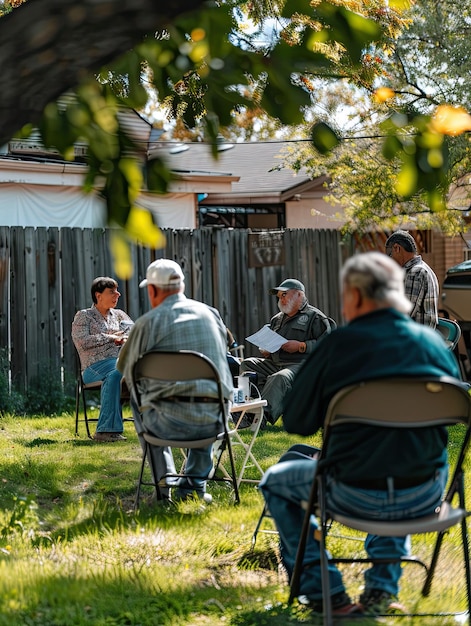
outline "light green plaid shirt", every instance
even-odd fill
[[[182,293],[170,295],[158,306],[142,316],[136,321],[120,354],[117,367],[124,375],[125,379],[131,384],[133,366],[141,354],[152,349],[163,351],[176,351],[182,349],[190,350],[202,353],[212,361],[219,373],[226,401],[232,399],[233,391],[233,383],[227,360],[227,332],[222,320],[205,304],[188,298]],[[172,384],[156,381],[143,381],[140,391],[142,406],[150,405],[171,395],[217,397],[217,385],[212,381],[201,379]],[[212,404],[203,405],[184,403],[174,403],[165,410],[170,413],[178,413],[178,418],[204,423],[213,418],[208,415],[208,409]],[[217,405],[214,405],[214,419],[218,419]]]

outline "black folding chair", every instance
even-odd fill
[[[278,463],[292,460],[305,459],[312,459],[318,456],[320,452],[319,448],[306,444],[293,444],[279,459]],[[272,529],[262,529],[262,525],[265,519],[271,519],[271,516],[266,503],[265,503],[262,511],[253,533],[252,538],[252,549],[254,549],[259,532],[262,532],[270,534],[277,534],[277,531]]]
[[[423,597],[429,595],[437,564],[442,543],[447,530],[456,524],[461,524],[461,539],[468,606],[467,621],[471,625],[471,578],[468,545],[467,520],[468,513],[465,506],[464,475],[463,465],[468,447],[470,436],[471,402],[470,397],[460,382],[450,378],[424,379],[410,379],[392,378],[366,382],[350,386],[338,392],[330,402],[324,426],[324,440],[320,460],[328,458],[329,439],[333,430],[340,425],[353,423],[378,427],[409,428],[425,428],[463,424],[466,429],[455,463],[449,487],[440,507],[434,514],[417,518],[392,521],[374,520],[342,515],[330,510],[326,492],[326,478],[328,467],[321,463],[314,479],[303,525],[295,563],[290,583],[290,603],[299,595],[300,580],[311,515],[316,513],[319,519],[320,560],[324,614],[324,626],[333,625],[328,568],[328,563],[407,562],[419,564],[424,568],[426,575],[422,590]],[[380,536],[402,536],[426,533],[437,533],[437,538],[429,564],[412,556],[395,560],[387,559],[380,560],[340,557],[328,558],[326,548],[328,530],[333,521],[353,529]],[[409,616],[425,616],[418,612]],[[457,507],[451,504],[457,498]]]
[[[240,502],[235,465],[232,448],[230,434],[227,424],[228,420],[228,412],[224,398],[220,376],[215,366],[209,358],[198,352],[184,350],[176,352],[166,352],[153,350],[145,353],[137,360],[133,368],[132,385],[139,408],[144,409],[141,405],[140,383],[141,379],[151,379],[163,381],[170,383],[180,381],[198,380],[205,379],[215,381],[219,396],[214,400],[218,405],[222,429],[218,434],[202,439],[181,440],[167,439],[157,437],[148,432],[142,434],[145,444],[136,494],[135,503],[136,509],[139,504],[141,485],[150,485],[155,488],[157,500],[162,498],[160,488],[165,485],[166,478],[188,477],[223,482],[230,482],[234,490],[234,498],[236,503]],[[209,477],[184,474],[184,467],[178,474],[167,474],[156,481],[146,482],[143,478],[146,460],[148,460],[153,477],[157,476],[150,450],[151,446],[178,448],[182,450],[205,447],[212,444],[216,444],[217,451],[213,470]],[[230,470],[229,477],[216,475],[222,454],[226,448],[229,456]],[[172,396],[164,398],[167,402]]]
[[[102,381],[98,381],[90,383],[84,383],[83,379],[79,353],[75,347],[76,359],[76,373],[75,396],[75,435],[79,436],[79,424],[82,420],[85,425],[87,436],[92,439],[89,426],[90,422],[98,422],[98,417],[89,417],[87,410],[87,400],[88,392],[101,392]],[[121,403],[123,404],[129,401],[129,390],[123,378],[121,384]],[[83,419],[80,418],[80,400],[82,400],[83,414]],[[134,421],[132,417],[123,417],[123,421]]]

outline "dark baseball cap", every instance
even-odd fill
[[[277,295],[278,291],[287,291],[291,289],[299,290],[305,293],[305,288],[302,282],[296,279],[289,278],[284,280],[278,287],[273,288],[269,290],[269,294],[273,295]]]

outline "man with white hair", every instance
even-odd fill
[[[277,352],[271,353],[261,350],[262,357],[251,357],[243,360],[240,367],[240,374],[251,371],[257,373],[257,385],[261,392],[261,397],[267,400],[267,407],[264,413],[266,418],[270,423],[274,424],[282,414],[283,401],[290,390],[295,374],[306,357],[311,354],[318,340],[331,331],[331,322],[324,313],[314,306],[310,305],[306,296],[304,284],[296,279],[290,278],[285,280],[278,286],[269,290],[270,295],[275,295],[278,300],[279,313],[271,318],[269,328],[287,340]]]
[[[351,257],[341,272],[343,312],[347,325],[334,331],[321,342],[296,376],[283,413],[284,426],[288,432],[310,436],[322,428],[329,402],[337,391],[349,385],[367,380],[397,376],[410,377],[450,376],[460,379],[460,372],[454,356],[438,333],[423,325],[413,322],[409,316],[411,305],[404,292],[403,270],[383,253],[371,252]],[[327,486],[329,507],[336,512],[374,518],[393,519],[406,509],[411,517],[429,514],[440,504],[448,473],[446,428],[422,429],[419,437],[412,429],[384,429],[368,426],[350,425],[332,431],[326,464],[330,467]],[[290,576],[293,570],[304,514],[301,503],[308,500],[317,462],[313,460],[296,460],[276,464],[264,474],[260,487],[279,531],[282,559]],[[365,587],[358,604],[353,603],[345,590],[340,572],[333,564],[329,566],[332,610],[335,616],[364,612],[370,614],[382,613],[395,604],[401,572],[400,563],[374,564],[365,574]],[[408,537],[382,537],[367,535],[365,550],[371,558],[398,558],[408,554]],[[314,611],[323,612],[320,569],[317,564],[303,569],[300,584],[301,595]],[[319,544],[314,537],[315,521],[313,517],[305,554],[305,563],[313,562],[319,558]]]
[[[148,265],[146,277],[138,286],[146,287],[152,309],[137,320],[130,333],[127,341],[121,350],[117,366],[128,381],[132,381],[132,369],[139,356],[148,350],[175,351],[182,349],[194,351],[204,354],[214,363],[220,375],[225,399],[229,402],[233,394],[233,383],[226,356],[227,348],[227,331],[222,321],[206,304],[187,298],[184,294],[184,276],[181,267],[174,261],[167,259],[159,259]],[[131,402],[136,430],[140,438],[144,430],[162,438],[186,439],[210,437],[222,431],[216,382],[206,380],[196,380],[182,383],[178,401],[166,401],[166,397],[174,395],[174,385],[157,381],[144,381],[140,390],[142,405],[147,407],[141,414],[131,396]],[[207,477],[212,468],[212,446],[189,450],[185,473]],[[185,499],[193,494],[210,503],[210,494],[206,494],[206,480],[185,478],[179,480],[172,495],[173,499]],[[157,482],[166,473],[176,473],[171,449],[152,446],[151,452],[158,475],[153,477]],[[163,497],[170,498],[169,487],[161,489]],[[195,397],[201,398],[201,402],[194,401]],[[144,449],[142,437],[141,444]]]

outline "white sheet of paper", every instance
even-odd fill
[[[270,329],[268,325],[264,325],[260,330],[246,338],[246,340],[260,348],[270,353],[273,353],[279,350],[281,346],[287,342],[288,340]]]

